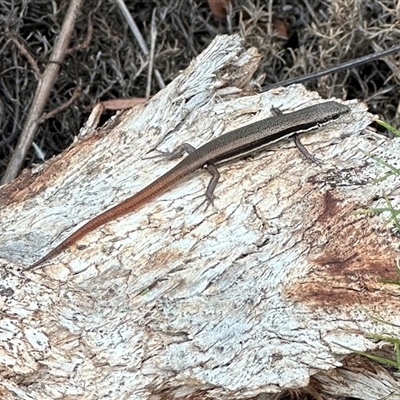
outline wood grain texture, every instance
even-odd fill
[[[359,210],[385,205],[379,194],[392,192],[400,184],[398,176],[373,184],[373,180],[387,171],[364,154],[369,151],[392,163],[400,150],[398,141],[382,139],[369,130],[360,133],[373,119],[361,102],[345,102],[353,111],[348,118],[302,138],[309,151],[323,162],[322,169],[305,161],[290,141],[275,146],[256,157],[221,167],[221,183],[216,190],[216,209],[199,208],[209,175],[202,171],[140,210],[98,229],[42,270],[25,274],[22,269],[85,221],[132,194],[171,167],[171,162],[148,160],[151,148],[170,149],[185,141],[197,146],[220,134],[270,114],[271,105],[289,111],[320,102],[319,96],[298,85],[258,95],[251,93],[250,82],[258,60],[255,49],[246,50],[236,36],[218,37],[184,72],[146,104],[123,112],[103,127],[82,138],[60,156],[26,173],[0,191],[0,250],[3,279],[3,312],[0,342],[5,343],[0,364],[4,374],[3,390],[24,392],[35,398],[52,398],[54,392],[78,394],[84,398],[126,398],[140,400],[159,398],[244,398],[306,385],[317,370],[320,385],[327,370],[326,390],[332,387],[332,380],[362,374],[366,382],[374,380],[370,370],[354,369],[354,375],[340,373],[343,357],[351,352],[340,345],[359,350],[375,349],[378,344],[364,337],[364,332],[395,334],[396,326],[379,324],[371,314],[399,325],[397,288],[379,283],[380,278],[395,278],[393,263],[398,242],[383,216],[370,217]],[[378,391],[382,398],[394,389],[394,383],[389,383]],[[364,399],[372,399],[377,394],[365,384]],[[353,396],[351,379],[345,383]]]

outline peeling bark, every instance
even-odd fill
[[[325,393],[335,394],[334,382],[344,382],[339,394],[356,396],[352,386],[361,375],[369,383],[386,373],[386,384],[374,391],[366,384],[363,399],[378,399],[398,389],[397,384],[383,368],[345,373],[344,356],[351,354],[344,346],[361,351],[376,349],[376,342],[364,338],[364,333],[398,334],[398,327],[377,322],[372,316],[400,325],[397,287],[379,283],[383,279],[396,279],[394,260],[398,255],[398,242],[386,222],[388,215],[370,217],[362,210],[386,206],[381,193],[392,193],[399,184],[399,176],[373,183],[388,171],[365,154],[369,152],[393,164],[400,150],[398,140],[387,140],[366,128],[374,118],[360,102],[348,101],[352,114],[302,137],[309,151],[323,162],[322,167],[307,162],[290,141],[275,145],[259,155],[222,166],[215,208],[200,207],[209,175],[202,170],[136,212],[99,228],[38,270],[27,273],[22,270],[95,215],[129,197],[173,166],[169,161],[150,159],[153,149],[167,150],[185,141],[197,146],[224,132],[270,115],[272,106],[287,112],[320,102],[319,96],[297,85],[256,95],[252,81],[260,59],[256,49],[245,49],[237,36],[219,36],[185,71],[147,103],[122,112],[104,126],[82,136],[63,154],[21,175],[17,180],[0,189],[0,250],[2,270],[1,370],[4,399],[30,395],[34,399],[75,398],[145,399],[246,398],[307,386],[312,375]]]

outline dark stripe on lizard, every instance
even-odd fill
[[[258,151],[271,144],[293,135],[315,129],[340,117],[350,112],[350,107],[333,101],[330,101],[307,107],[291,113],[281,114],[254,122],[226,133],[208,142],[196,149],[187,144],[181,145],[171,156],[181,155],[184,151],[189,152],[188,156],[166,173],[132,196],[120,203],[103,212],[89,221],[68,237],[52,250],[25,270],[30,270],[49,260],[97,228],[109,222],[134,211],[173,187],[181,180],[188,177],[195,171],[204,167],[211,173],[212,177],[206,192],[207,201],[212,202],[214,197],[213,193],[219,178],[219,174],[215,165],[221,162],[244,156]]]

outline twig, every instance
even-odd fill
[[[113,111],[125,109],[135,107],[136,105],[145,103],[148,99],[147,98],[143,98],[137,97],[139,98],[117,99],[112,99],[100,102],[104,107],[105,110],[113,110]]]
[[[41,79],[39,79],[38,85],[32,105],[17,145],[6,171],[1,182],[3,184],[7,183],[16,177],[19,171],[33,140],[39,126],[41,117],[51,90],[55,81],[62,62],[65,56],[70,38],[75,25],[75,21],[83,1],[84,0],[71,0],[70,5],[67,12],[58,38],[55,44],[53,52]]]
[[[42,74],[39,67],[34,58],[26,48],[23,43],[20,42],[17,37],[12,37],[11,39],[14,44],[18,49],[20,53],[24,55],[28,61],[34,71],[37,78],[37,79],[41,79]]]
[[[66,109],[78,99],[82,94],[82,92],[81,87],[77,87],[69,100],[64,103],[58,107],[54,109],[48,113],[43,113],[42,117],[40,119],[39,123],[43,123],[46,120],[53,117],[57,114]]]
[[[70,49],[66,52],[70,55],[82,50],[88,47],[92,39],[93,35],[93,24],[91,19],[91,15],[90,13],[88,17],[87,28],[87,34],[83,42],[77,45]]]
[[[131,30],[135,37],[142,51],[145,56],[149,56],[149,51],[144,39],[139,30],[129,11],[126,6],[123,0],[117,0],[116,2],[120,9]],[[165,84],[161,76],[161,75],[157,69],[155,69],[154,72],[156,79],[161,90],[165,87]]]
[[[277,87],[288,86],[296,83],[300,83],[319,78],[323,76],[358,66],[395,53],[400,52],[400,45],[383,51],[374,53],[336,65],[332,67],[324,69],[314,73],[308,74],[298,77],[293,78],[283,81],[264,86],[261,89],[261,93]]]
[[[154,9],[152,14],[151,29],[151,42],[149,58],[148,69],[148,75],[146,91],[146,98],[149,98],[151,94],[151,89],[152,73],[154,66],[154,60],[155,44],[157,35],[157,31],[155,13],[155,9]]]

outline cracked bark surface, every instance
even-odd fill
[[[320,167],[305,160],[290,141],[279,143],[254,157],[220,166],[221,181],[216,190],[215,209],[199,207],[210,176],[202,170],[136,212],[101,227],[39,269],[25,274],[23,269],[61,241],[83,223],[130,196],[172,167],[174,162],[150,159],[152,149],[169,150],[184,142],[197,146],[224,132],[271,115],[271,106],[287,112],[324,101],[299,84],[258,95],[251,83],[260,59],[256,49],[245,49],[238,36],[217,37],[203,53],[167,87],[145,104],[120,113],[101,128],[88,130],[63,154],[21,175],[17,180],[0,189],[0,250],[3,285],[1,343],[2,390],[10,399],[21,393],[39,399],[54,399],[63,395],[92,399],[247,398],[307,386],[312,376],[331,396],[342,382],[341,395],[356,395],[352,383],[371,382],[384,375],[385,384],[374,391],[365,383],[364,399],[376,399],[399,389],[387,370],[365,371],[345,361],[352,352],[344,347],[362,351],[375,349],[379,344],[365,338],[364,333],[398,334],[398,328],[375,321],[373,315],[399,326],[398,293],[393,285],[381,284],[380,279],[396,279],[394,260],[398,255],[398,242],[386,222],[389,215],[369,216],[361,210],[386,205],[380,194],[393,192],[395,205],[400,178],[394,175],[377,183],[372,180],[383,176],[388,170],[365,155],[367,151],[393,164],[400,149],[398,141],[384,139],[367,127],[374,118],[359,101],[348,101],[352,114],[301,137],[308,150],[324,164]]]

